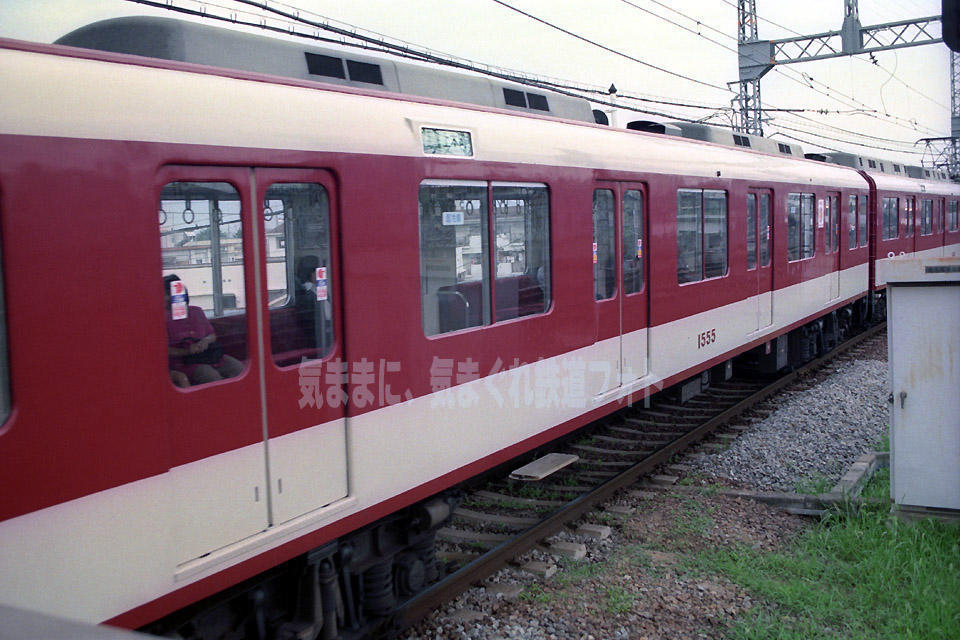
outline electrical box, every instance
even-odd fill
[[[901,507],[960,510],[960,257],[946,258],[913,259],[899,258],[890,260],[884,265],[887,287],[888,348],[891,413],[890,459],[891,471],[891,498]]]

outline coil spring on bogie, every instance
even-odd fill
[[[424,568],[424,579],[427,584],[431,583],[437,580],[439,573],[436,562],[435,546],[436,542],[436,530],[432,530],[416,543],[411,545],[410,550],[416,554],[422,563]]]
[[[392,561],[389,559],[368,569],[362,573],[363,583],[363,608],[366,613],[375,616],[381,616],[389,614],[395,607],[396,603],[393,588],[393,580]]]

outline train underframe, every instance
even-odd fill
[[[311,551],[234,587],[142,628],[145,633],[186,640],[351,640],[389,632],[390,616],[402,602],[426,588],[442,576],[435,552],[436,532],[449,521],[459,500],[457,493],[450,491],[390,515],[366,527]]]
[[[393,614],[398,606],[444,576],[435,554],[436,532],[449,522],[460,499],[458,490],[454,489],[386,517],[366,527],[320,547],[230,589],[173,614],[141,629],[147,633],[186,640],[352,640],[392,635]],[[735,365],[737,372],[765,376],[796,368],[827,352],[858,331],[884,319],[885,306],[882,291],[857,300],[665,390],[683,402],[709,387],[711,383],[730,378]]]

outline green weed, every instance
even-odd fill
[[[957,638],[960,627],[960,525],[948,525],[930,520],[910,524],[888,519],[888,507],[864,505],[858,510],[836,510],[816,526],[803,533],[787,551],[767,553],[748,548],[707,550],[695,559],[701,567],[727,576],[770,604],[768,608],[758,607],[741,618],[730,631],[729,637],[740,640],[766,638],[834,638],[847,640],[902,639],[944,640]]]

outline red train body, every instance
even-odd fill
[[[854,323],[867,321],[883,291],[881,262],[900,254],[949,255],[960,251],[956,184],[896,177],[846,167],[525,112],[62,46],[0,41],[0,196],[8,399],[1,437],[0,602],[85,620],[137,628],[169,616],[190,622],[197,637],[221,634],[204,613],[262,590],[275,638],[291,632],[295,613],[274,602],[305,565],[326,578],[344,610],[316,628],[345,634],[424,583],[396,584],[400,570],[430,571],[430,531],[449,513],[448,489],[639,399],[741,356],[768,370],[830,346]],[[241,375],[185,388],[173,385],[162,276],[180,276],[206,311],[225,352],[244,364]],[[308,290],[319,337],[299,338],[298,286]],[[362,595],[357,576],[370,583],[385,567],[400,594]],[[304,246],[315,252],[309,279],[297,277]]]

